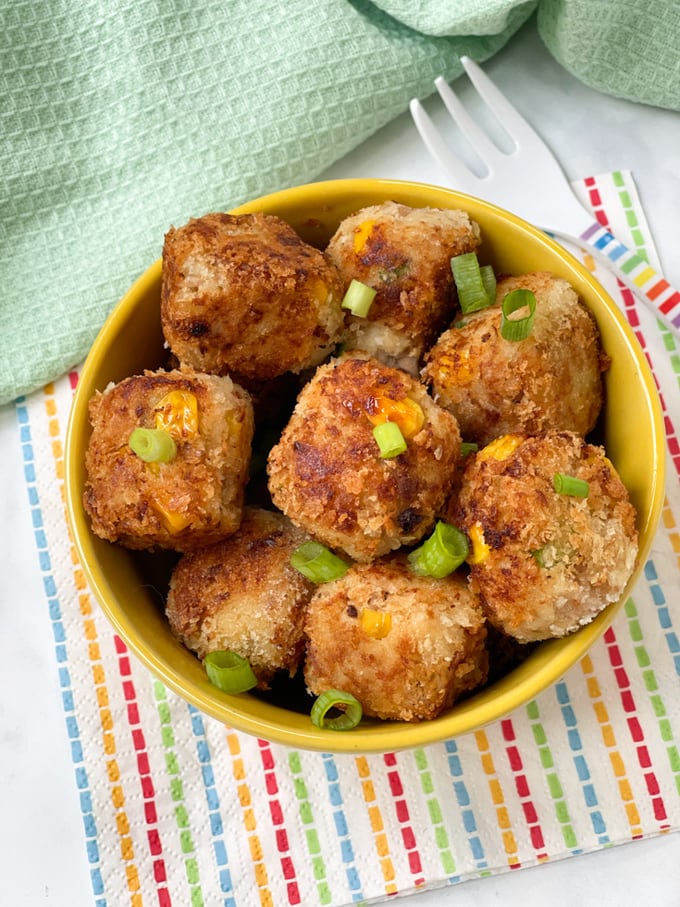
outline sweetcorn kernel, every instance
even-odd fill
[[[167,431],[176,441],[193,437],[198,433],[198,403],[195,395],[189,391],[178,389],[169,392],[161,399],[155,408],[155,428]]]
[[[472,545],[471,551],[466,559],[468,564],[475,565],[483,563],[488,557],[491,549],[485,540],[483,527],[478,521],[472,525],[468,531],[468,535]]]
[[[507,434],[493,440],[478,453],[479,460],[495,459],[500,461],[508,457],[519,447],[523,440],[521,436],[511,434]]]
[[[405,439],[413,438],[423,427],[425,420],[425,415],[419,404],[407,397],[398,401],[382,396],[371,397],[370,411],[367,416],[373,425],[378,425],[388,421],[396,423],[399,427]]]
[[[362,629],[370,638],[381,639],[386,637],[390,631],[392,619],[390,612],[383,612],[371,609],[362,609],[360,613],[360,622]]]
[[[356,254],[361,254],[363,251],[367,241],[371,234],[376,220],[365,220],[354,229],[353,247]]]

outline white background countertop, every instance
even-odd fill
[[[0,616],[4,643],[0,671],[0,785],[4,818],[0,825],[0,905],[67,907],[86,907],[94,903],[86,859],[81,813],[78,807],[55,667],[50,622],[43,618],[44,601],[17,444],[6,442],[17,433],[14,407],[0,407],[1,553]],[[620,169],[632,170],[667,279],[680,287],[680,114],[605,97],[580,84],[550,57],[530,24],[484,68],[557,153],[569,179]],[[517,907],[541,903],[586,907],[607,903],[621,907],[645,903],[659,907],[680,906],[680,835],[670,834],[598,852],[402,899],[420,907],[455,904],[459,907]],[[323,178],[369,176],[446,183],[446,178],[424,149],[407,112],[324,174]]]

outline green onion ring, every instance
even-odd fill
[[[352,694],[334,689],[329,689],[320,694],[313,704],[310,715],[312,723],[320,729],[327,728],[331,730],[341,731],[350,730],[358,725],[362,717],[362,705]],[[336,717],[328,718],[327,713],[334,708],[339,709],[342,713]]]
[[[466,457],[470,454],[479,451],[479,445],[474,442],[462,442],[460,448],[460,453],[462,458]]]
[[[582,498],[587,498],[589,495],[589,484],[586,480],[556,472],[553,477],[553,487],[556,492],[560,494]]]
[[[291,565],[309,580],[318,584],[328,582],[342,577],[349,570],[349,565],[323,545],[313,540],[309,540],[295,549],[290,558]]]
[[[131,433],[127,442],[136,455],[146,462],[170,462],[175,458],[177,451],[176,443],[169,433],[161,429],[152,429],[137,427]]]
[[[230,650],[219,650],[208,653],[204,660],[204,666],[209,679],[212,684],[224,692],[234,694],[244,692],[251,689],[257,685],[257,679],[247,658],[245,658]]]
[[[379,448],[381,457],[385,459],[393,458],[403,453],[407,450],[407,444],[399,425],[395,422],[386,421],[373,427],[373,436]]]
[[[502,315],[500,331],[503,338],[510,341],[518,341],[526,339],[530,334],[533,326],[536,306],[536,298],[533,292],[527,289],[516,289],[507,294],[503,299],[501,311]],[[529,308],[529,314],[522,318],[510,319],[511,314],[524,308]]]
[[[439,579],[444,578],[454,571],[464,562],[469,552],[469,547],[466,535],[456,527],[440,520],[429,538],[419,547],[410,552],[407,559],[412,570],[419,575],[428,576]]]
[[[343,299],[341,305],[342,308],[349,309],[356,317],[367,317],[377,292],[375,289],[355,279],[352,279]]]
[[[451,258],[450,264],[458,296],[458,301],[463,315],[488,307],[495,302],[495,277],[490,265],[480,267],[476,252],[469,252]]]

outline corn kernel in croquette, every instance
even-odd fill
[[[408,374],[358,352],[348,353],[319,368],[300,393],[294,412],[268,459],[269,488],[274,504],[293,521],[330,548],[342,550],[353,559],[364,563],[406,544],[415,544],[431,529],[450,492],[460,454],[460,436],[455,418],[434,403],[423,386]],[[405,413],[413,420],[413,407],[404,405],[407,399],[422,412],[422,426],[416,417],[416,434],[409,433],[404,452],[389,458],[383,457],[373,434],[376,398],[392,401],[392,405],[383,404],[381,409]]]

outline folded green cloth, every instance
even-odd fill
[[[459,54],[484,61],[502,47],[537,8],[543,37],[564,65],[599,88],[670,107],[679,101],[677,70],[674,85],[662,63],[664,23],[649,25],[649,2],[641,24],[634,0],[530,0],[419,0],[177,0],[163,5],[151,0],[74,0],[66,5],[47,0],[0,0],[0,404],[50,381],[83,358],[109,311],[135,278],[159,255],[166,228],[211,210],[225,210],[251,197],[312,179],[405,109],[411,96],[429,94],[435,76],[460,74]],[[635,76],[621,50],[633,25],[640,41],[642,24],[650,46]],[[674,0],[658,6],[678,19]]]

